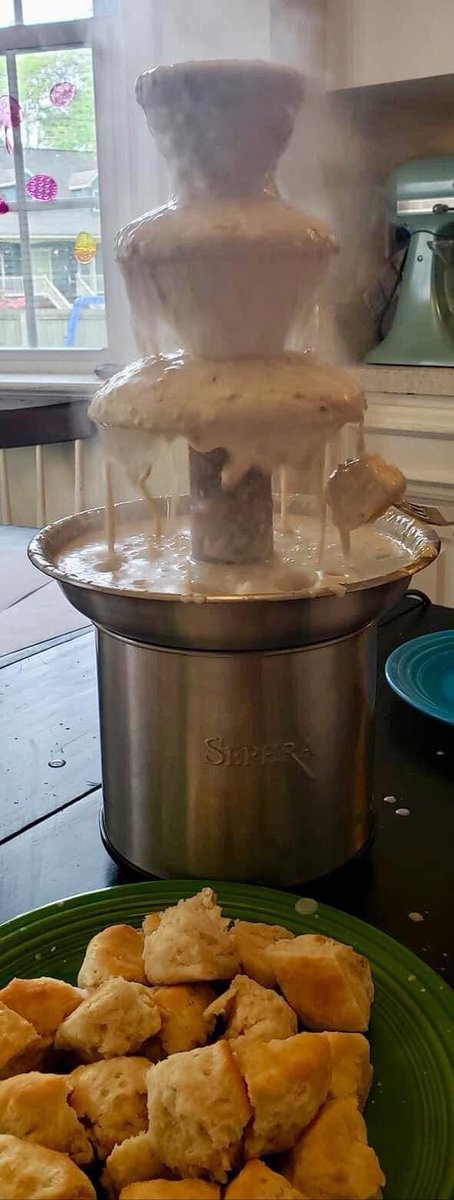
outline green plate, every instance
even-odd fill
[[[370,1141],[377,1151],[387,1179],[386,1196],[389,1200],[452,1200],[454,1193],[454,1170],[452,1152],[454,1146],[453,1067],[454,995],[428,967],[399,944],[370,925],[321,904],[313,916],[300,915],[296,908],[299,897],[273,890],[237,884],[212,883],[227,916],[284,925],[296,933],[317,931],[349,943],[372,962],[376,991],[370,1034],[376,1081],[366,1110]],[[160,909],[200,889],[201,882],[175,881],[126,885],[61,901],[16,919],[0,927],[0,986],[14,976],[55,975],[74,983],[88,939],[110,923],[126,922],[138,925],[146,912]]]

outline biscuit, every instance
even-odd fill
[[[364,1107],[371,1087],[373,1075],[373,1069],[370,1062],[370,1047],[368,1041],[362,1034],[329,1032],[326,1035],[330,1044],[332,1056],[332,1080],[329,1094],[331,1098],[345,1098],[351,1096],[355,1097],[361,1111]]]
[[[282,942],[270,947],[267,952],[281,989],[289,1003],[295,1010],[304,1025],[311,1029],[351,1032],[365,1032],[368,1027],[374,991],[369,963],[366,958],[358,954],[349,946],[321,935],[309,934],[298,937],[290,942]]]
[[[276,987],[276,977],[271,963],[266,953],[268,947],[281,940],[291,940],[294,936],[291,932],[283,927],[256,922],[237,921],[233,927],[232,933],[238,957],[245,974],[263,986],[271,988]]]
[[[78,985],[82,988],[92,988],[97,987],[106,980],[113,977],[121,977],[129,981],[146,984],[147,980],[144,973],[143,958],[144,936],[142,932],[130,926],[122,924],[108,927],[94,936],[88,944],[83,962],[78,974]]]
[[[207,984],[179,984],[152,988],[150,992],[160,1012],[161,1020],[161,1028],[157,1040],[160,1044],[162,1052],[159,1056],[182,1052],[206,1045],[215,1025],[215,1017],[209,1015],[209,1007],[214,999],[214,990]]]
[[[158,1178],[164,1174],[162,1163],[153,1148],[148,1131],[129,1138],[115,1146],[106,1161],[101,1180],[110,1200],[116,1200],[123,1188],[132,1183]]]
[[[0,1080],[19,1073],[36,1066],[47,1047],[47,1043],[38,1035],[35,1028],[30,1022],[8,1007],[4,1003],[0,1003]]]
[[[145,936],[155,931],[161,923],[161,918],[162,914],[158,912],[153,912],[146,915],[142,923],[142,930]]]
[[[117,1144],[147,1129],[147,1085],[146,1080],[150,1065],[147,1059],[133,1056],[108,1059],[78,1067],[68,1077],[72,1090],[70,1102],[83,1126],[100,1160],[105,1160]]]
[[[225,1200],[305,1200],[301,1192],[294,1189],[283,1176],[270,1169],[267,1165],[259,1160],[251,1159],[242,1170],[230,1183],[225,1192]]]
[[[245,1080],[254,1118],[245,1133],[245,1158],[254,1158],[288,1150],[295,1144],[305,1127],[310,1123],[325,1100],[331,1083],[331,1053],[328,1041],[323,1034],[302,1033],[284,1040],[274,1040],[266,1043],[240,1038],[231,1044],[239,1068]]]
[[[210,1046],[174,1055],[150,1068],[148,1079],[148,1107],[150,1135],[155,1149],[171,1172],[187,1178],[207,1174],[217,1181],[225,1183],[228,1173],[237,1165],[243,1131],[251,1115],[246,1089],[227,1042],[223,1041]]]
[[[145,937],[144,964],[147,978],[151,984],[172,984],[188,982],[203,982],[219,979],[231,979],[238,969],[238,962],[228,920],[222,916],[213,891],[205,887],[201,892],[164,911],[159,926]]]
[[[78,1007],[84,998],[84,992],[62,980],[45,977],[31,979],[14,978],[7,986],[0,991],[0,1001],[32,1024],[38,1033],[44,1038],[53,1039],[56,1030],[63,1020]]]
[[[240,1037],[265,1041],[288,1038],[296,1034],[298,1029],[296,1015],[284,999],[271,989],[263,987],[244,975],[236,975],[228,990],[213,1002],[206,1011],[205,1017],[225,1016],[226,1024],[224,1036],[229,1040]]]
[[[312,1124],[303,1134],[300,1140],[282,1166],[283,1172],[294,1186],[304,1191],[314,1200],[372,1200],[384,1184],[385,1179],[374,1150],[368,1146],[366,1125],[353,1097],[330,1101],[325,1104]]]
[[[365,525],[387,511],[391,505],[398,505],[402,498],[406,489],[406,480],[400,470],[388,463],[378,454],[363,453],[358,457],[341,464],[330,474],[326,488],[325,495],[332,510],[333,523],[339,528],[347,532]]]
[[[92,1149],[84,1130],[69,1102],[71,1086],[64,1076],[31,1071],[0,1082],[0,1133],[12,1135],[69,1155],[79,1164],[89,1164],[93,1157]]]
[[[63,1021],[56,1033],[55,1044],[56,1049],[74,1050],[84,1062],[91,1062],[101,1058],[111,1058],[137,1052],[149,1038],[153,1037],[161,1027],[160,1011],[151,994],[150,989],[141,984],[127,981],[119,976],[105,981],[83,1001],[77,1009]]]
[[[0,1135],[0,1195],[3,1200],[30,1200],[39,1196],[39,1200],[96,1200],[95,1190],[90,1181],[68,1156],[13,1136]]]
[[[162,1179],[132,1184],[121,1191],[120,1200],[220,1200],[221,1195],[220,1188],[213,1184],[201,1179],[190,1178],[174,1181]]]

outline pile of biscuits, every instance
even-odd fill
[[[225,919],[211,889],[205,888],[198,894],[144,920],[141,931],[127,925],[112,926],[97,934],[88,945],[76,987],[55,978],[13,979],[0,993],[0,1200],[95,1200],[97,1195],[114,1200],[368,1200],[379,1197],[385,1180],[374,1150],[368,1145],[363,1111],[372,1079],[367,1031],[374,990],[368,961],[350,947],[315,933],[296,936],[283,927]]]

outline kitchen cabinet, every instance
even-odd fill
[[[327,63],[331,86],[335,88],[351,88],[453,74],[454,17],[454,0],[436,0],[435,4],[429,6],[425,0],[328,0],[327,13]]]

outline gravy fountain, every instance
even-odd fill
[[[113,855],[147,874],[235,879],[288,886],[319,877],[344,863],[365,847],[371,832],[371,742],[375,692],[377,619],[404,594],[410,577],[433,560],[439,549],[435,533],[398,512],[405,484],[400,472],[364,450],[364,397],[359,386],[342,370],[322,364],[312,352],[294,350],[305,345],[320,283],[337,248],[333,235],[323,224],[290,207],[279,195],[273,176],[303,99],[304,83],[296,71],[263,63],[209,62],[160,67],[139,77],[136,96],[174,176],[170,203],[138,219],[118,235],[116,250],[127,288],[141,360],[111,379],[94,397],[90,412],[100,431],[106,461],[107,507],[58,521],[34,538],[29,554],[36,565],[58,580],[67,598],[96,625],[103,773],[103,836]],[[152,498],[153,471],[163,447],[183,440],[190,494],[180,497],[177,485],[162,499]],[[111,481],[113,464],[135,484],[139,500],[113,505]],[[346,428],[353,445],[353,461],[340,463],[340,432]]]

